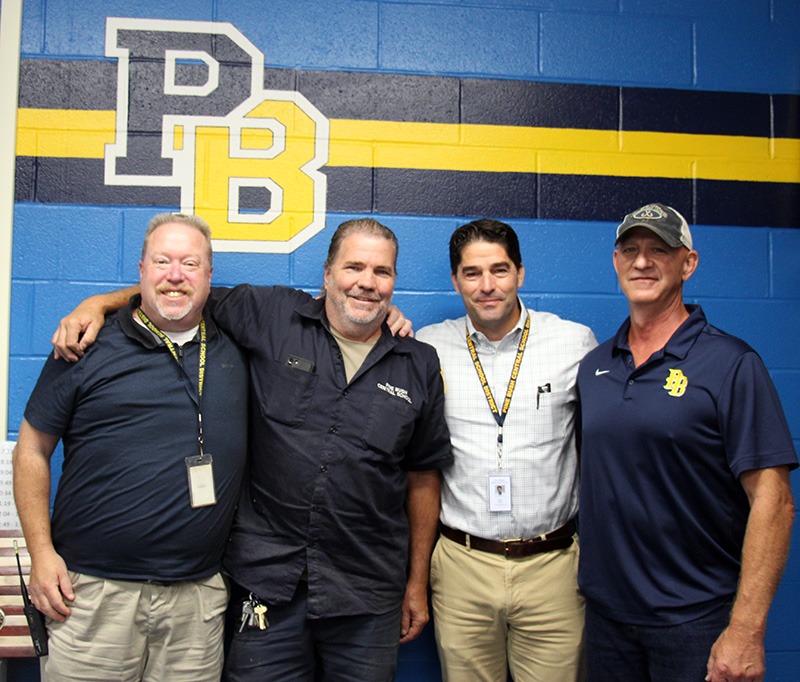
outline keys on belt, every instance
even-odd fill
[[[238,632],[242,632],[246,628],[265,630],[270,626],[266,616],[268,608],[257,596],[250,592],[248,598],[243,600],[242,605],[242,614]]]

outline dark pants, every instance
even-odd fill
[[[234,590],[234,632],[226,663],[226,676],[230,682],[391,682],[395,675],[400,634],[401,611],[399,607],[388,614],[316,618],[307,618],[307,584],[302,580],[291,602],[278,606],[269,606],[267,614],[269,627],[265,630],[246,628],[240,634],[235,613],[240,610],[242,599],[241,590]]]
[[[658,627],[630,625],[606,618],[598,613],[587,599],[585,633],[587,664],[587,682],[703,682],[707,674],[707,664],[711,648],[728,623],[731,604],[725,604],[706,616],[679,625]]]

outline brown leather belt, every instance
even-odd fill
[[[527,540],[514,540],[500,541],[486,539],[471,535],[440,523],[440,531],[442,535],[455,542],[471,549],[502,555],[508,558],[521,558],[558,549],[565,549],[572,544],[575,531],[575,524],[573,519],[563,526],[541,537]]]

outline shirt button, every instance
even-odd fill
[[[633,385],[634,381],[635,380],[629,380],[628,383],[628,385]]]
[[[331,426],[329,430],[330,433],[332,434],[336,434],[338,430],[337,427],[333,426]]]
[[[320,467],[320,471],[323,473],[325,473],[327,470],[327,466],[325,465],[321,465]]]

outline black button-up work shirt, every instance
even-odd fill
[[[382,334],[359,370],[348,384],[341,350],[330,332],[322,301],[290,288],[241,286],[228,290],[213,290],[211,305],[216,320],[249,353],[252,383],[249,484],[244,491],[224,562],[234,580],[269,603],[289,602],[304,570],[308,568],[309,616],[327,616],[382,613],[399,606],[404,596],[408,555],[408,524],[405,508],[408,471],[438,470],[451,464],[449,434],[443,416],[443,387],[435,350],[413,339],[393,337],[385,326]]]

